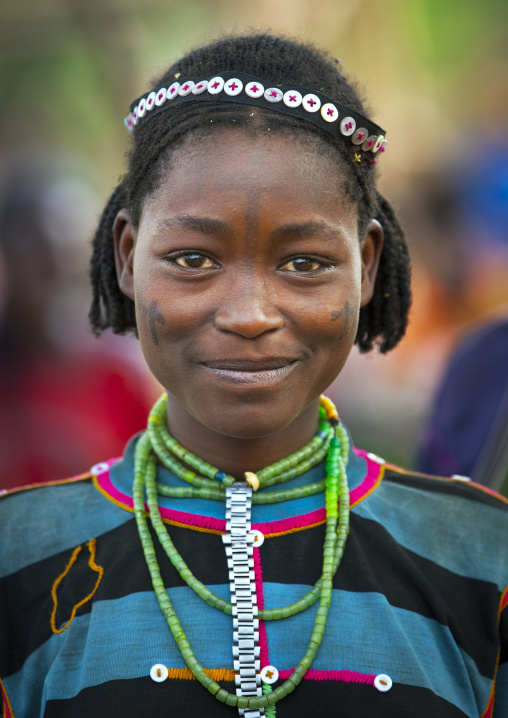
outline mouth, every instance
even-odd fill
[[[267,386],[275,384],[284,379],[290,374],[300,361],[299,359],[277,358],[272,358],[257,361],[238,359],[207,361],[200,363],[203,367],[221,381],[239,386],[253,387],[258,386]]]

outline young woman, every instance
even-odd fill
[[[408,253],[403,235],[388,202],[376,192],[377,166],[386,144],[383,131],[366,117],[358,96],[332,61],[315,49],[267,35],[226,38],[179,59],[132,107],[126,122],[133,138],[129,169],[104,210],[94,242],[92,325],[95,331],[137,332],[150,370],[168,391],[151,413],[146,432],[132,440],[122,458],[97,464],[88,474],[57,485],[12,493],[0,502],[5,535],[1,574],[2,634],[0,670],[6,716],[273,716],[384,716],[441,717],[505,716],[508,710],[507,595],[508,559],[506,502],[493,493],[461,481],[410,474],[352,446],[334,408],[321,394],[339,373],[356,341],[362,351],[392,349],[404,334],[410,302]]]

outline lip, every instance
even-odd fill
[[[245,359],[230,359],[207,361],[201,363],[202,367],[221,381],[238,386],[254,387],[259,386],[268,386],[278,383],[287,377],[299,363],[300,359],[274,358],[253,361]]]

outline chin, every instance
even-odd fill
[[[291,412],[286,405],[282,410],[275,407],[268,402],[256,405],[245,402],[240,406],[233,408],[228,408],[218,412],[215,405],[211,412],[203,411],[203,405],[201,405],[199,414],[194,416],[198,421],[219,434],[239,439],[254,439],[269,436],[277,433],[287,427],[300,413],[296,408]]]

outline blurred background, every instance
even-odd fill
[[[478,449],[463,462],[460,448],[481,399],[486,401],[478,431],[466,443],[491,441],[487,459],[499,450],[489,426],[501,437],[508,397],[508,359],[499,367],[500,352],[508,350],[508,178],[508,3],[494,0],[280,0],[2,0],[0,16],[0,488],[60,478],[87,470],[92,463],[120,453],[127,438],[144,425],[148,408],[160,389],[144,369],[136,339],[107,335],[96,341],[88,332],[86,318],[90,296],[87,277],[90,238],[102,206],[123,171],[129,137],[122,124],[129,105],[168,64],[185,51],[224,32],[258,29],[286,33],[311,41],[331,51],[369,100],[370,117],[388,129],[389,150],[382,160],[381,190],[398,209],[405,225],[414,264],[414,302],[409,330],[400,347],[386,356],[353,353],[344,372],[330,390],[357,444],[404,466],[445,474],[478,474]],[[490,349],[496,367],[473,360],[466,374],[445,368],[458,349],[479,336],[481,348],[491,327],[496,330]],[[446,382],[461,376],[451,390]]]

